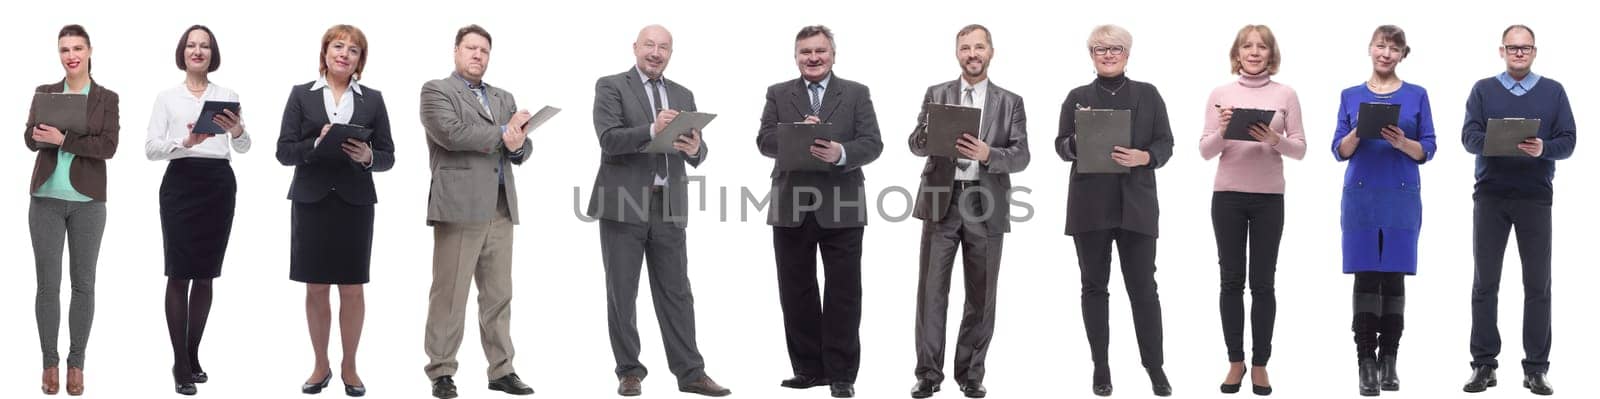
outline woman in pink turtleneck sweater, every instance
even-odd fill
[[[1236,393],[1240,388],[1245,372],[1243,342],[1245,318],[1243,295],[1247,276],[1253,302],[1250,318],[1253,338],[1251,380],[1253,391],[1259,395],[1271,394],[1265,366],[1271,354],[1271,338],[1275,315],[1274,277],[1279,243],[1284,223],[1284,191],[1283,158],[1303,159],[1306,147],[1299,103],[1295,90],[1269,79],[1277,70],[1281,60],[1275,38],[1265,25],[1247,25],[1239,31],[1230,52],[1233,73],[1240,75],[1240,80],[1215,88],[1206,104],[1206,124],[1199,143],[1200,155],[1207,160],[1220,156],[1214,187],[1212,215],[1221,272],[1220,309],[1231,367],[1221,387],[1223,393]],[[1255,141],[1225,139],[1225,131],[1236,107],[1276,111],[1269,125],[1256,124],[1248,130]]]

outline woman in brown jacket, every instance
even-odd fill
[[[37,121],[38,109],[31,110],[24,136],[26,148],[37,153],[30,189],[29,224],[37,272],[36,314],[40,336],[44,370],[41,389],[47,394],[55,394],[59,388],[57,340],[60,318],[60,287],[64,244],[70,252],[71,301],[68,316],[70,343],[67,359],[67,394],[77,396],[83,393],[84,351],[92,321],[95,269],[106,218],[106,160],[112,157],[118,144],[119,118],[117,94],[97,84],[90,76],[92,48],[87,32],[80,25],[66,25],[58,33],[58,54],[66,75],[62,81],[39,86],[35,92],[87,95],[86,129],[82,131],[63,130]]]

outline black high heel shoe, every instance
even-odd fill
[[[1252,393],[1259,396],[1269,396],[1272,392],[1272,387],[1269,385],[1261,385],[1255,384],[1253,376],[1252,378],[1251,384],[1252,388]]]
[[[307,394],[320,394],[324,388],[328,386],[331,380],[331,369],[326,372],[324,379],[316,383],[307,383],[302,385],[302,393]]]
[[[344,384],[345,395],[352,397],[363,397],[366,393],[366,389],[364,385],[354,385]]]
[[[1164,372],[1161,368],[1150,368],[1146,370],[1151,381],[1153,394],[1159,397],[1166,397],[1172,395],[1172,388],[1168,379]]]
[[[1240,377],[1240,382],[1230,384],[1226,383],[1220,384],[1219,388],[1221,393],[1228,394],[1234,394],[1240,391],[1244,377],[1242,374]],[[1229,373],[1231,374],[1231,368]]]
[[[209,378],[207,373],[203,371],[193,373],[192,378],[193,382],[199,384],[208,382]]]
[[[186,380],[177,376],[180,374],[174,365],[173,371],[175,382],[175,392],[181,395],[192,396],[197,394],[197,389],[192,379],[193,375],[189,374],[190,379]]]

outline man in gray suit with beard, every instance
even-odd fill
[[[427,223],[434,228],[433,278],[430,290],[424,347],[430,360],[424,370],[433,382],[432,396],[452,399],[458,395],[453,379],[459,365],[455,357],[462,341],[467,300],[474,278],[478,288],[478,316],[482,343],[489,366],[489,389],[522,396],[534,393],[513,370],[514,353],[510,331],[512,280],[513,225],[519,223],[515,176],[510,166],[523,163],[529,153],[524,125],[532,117],[528,111],[518,109],[511,93],[483,82],[493,40],[487,31],[475,24],[459,29],[454,50],[455,70],[449,77],[425,83],[420,94],[421,119],[426,134],[432,178],[429,193]]]
[[[928,154],[928,112],[922,112],[908,142],[912,154],[928,157],[922,175],[913,216],[924,221],[920,250],[916,326],[917,382],[910,391],[913,398],[929,398],[942,384],[947,310],[952,271],[959,247],[963,259],[965,304],[957,340],[954,370],[960,389],[966,397],[984,397],[985,359],[995,324],[997,282],[1004,234],[1010,230],[1009,215],[1010,174],[1024,171],[1030,160],[1026,131],[1026,117],[1022,97],[991,83],[986,73],[994,52],[988,28],[976,24],[963,27],[956,36],[956,57],[963,71],[959,79],[930,86],[923,103],[958,105],[981,109],[978,132],[965,132],[956,144],[960,159]]]
[[[647,371],[638,358],[641,350],[636,323],[636,301],[642,261],[648,264],[651,292],[669,363],[680,391],[710,396],[726,396],[732,392],[708,378],[696,341],[693,298],[687,272],[686,231],[687,216],[686,165],[698,167],[706,158],[708,150],[697,129],[676,139],[672,154],[645,153],[648,144],[682,111],[696,111],[693,94],[686,88],[662,76],[674,51],[671,33],[659,25],[643,27],[632,47],[637,65],[624,72],[597,80],[594,107],[594,124],[601,150],[600,164],[587,213],[598,220],[606,282],[609,332],[619,382],[618,395],[640,396]]]

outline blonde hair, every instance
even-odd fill
[[[1270,52],[1267,62],[1267,67],[1266,71],[1269,76],[1275,75],[1278,71],[1281,60],[1279,49],[1275,37],[1269,28],[1264,25],[1247,25],[1240,29],[1230,50],[1229,56],[1232,74],[1242,74],[1242,64],[1239,60],[1240,49],[1252,32],[1259,34],[1262,41],[1268,48]]]
[[[1107,24],[1098,26],[1093,29],[1086,42],[1086,47],[1091,49],[1097,45],[1104,45],[1111,46],[1120,45],[1126,50],[1131,50],[1133,46],[1133,42],[1131,34],[1125,29],[1116,25]]]

